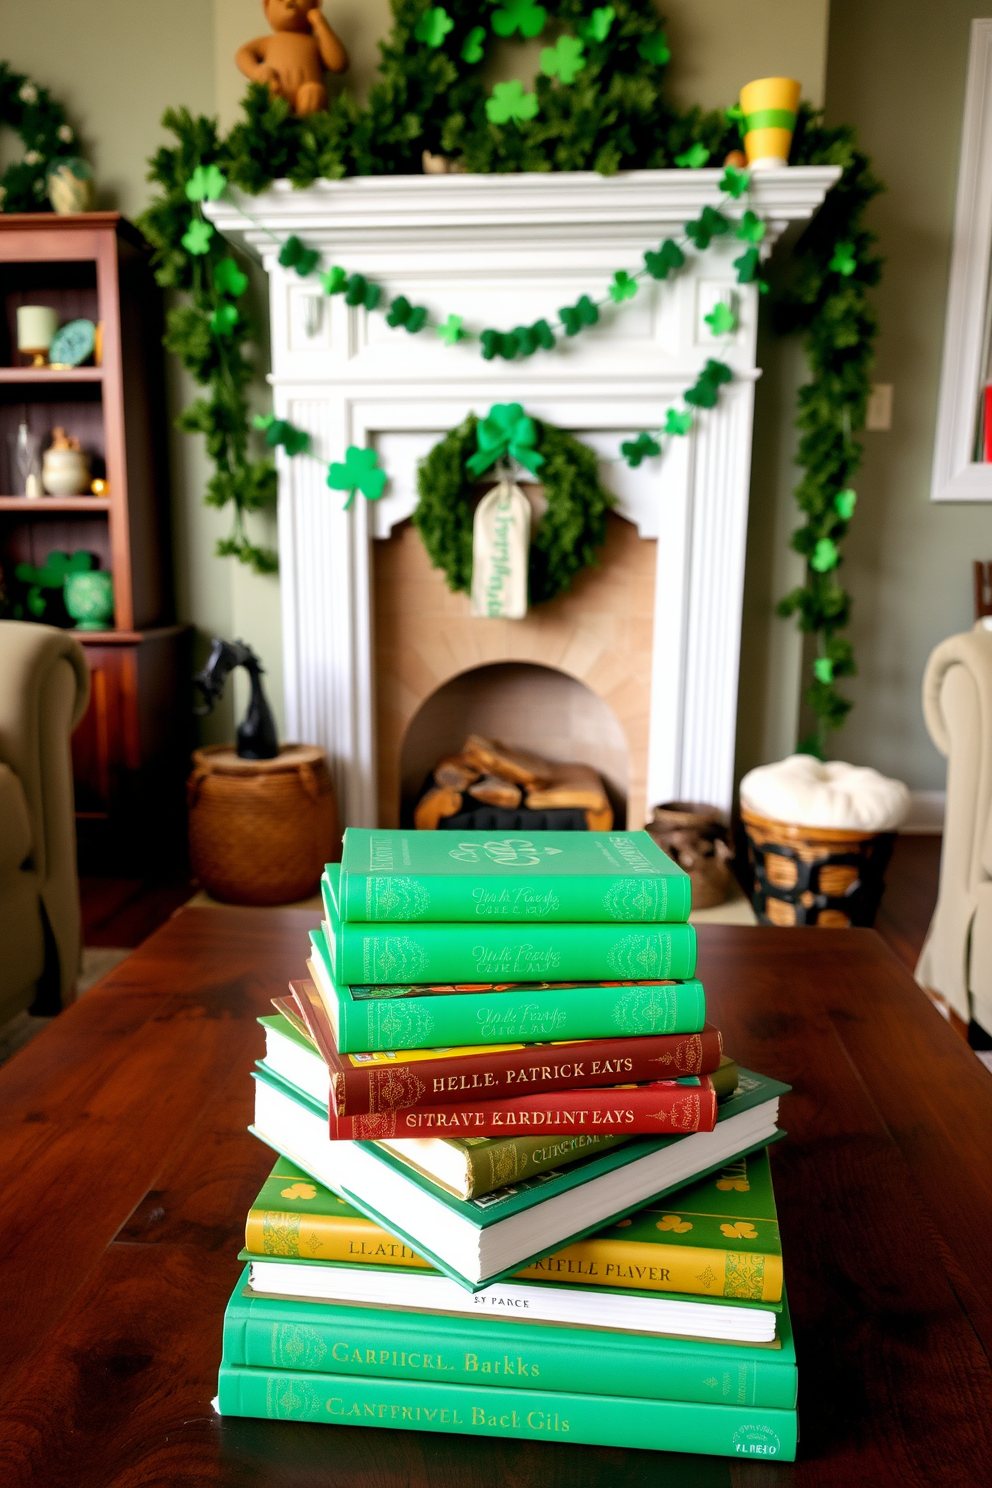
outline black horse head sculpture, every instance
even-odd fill
[[[194,677],[194,683],[203,694],[204,702],[195,711],[201,715],[210,713],[220,697],[229,674],[240,665],[248,671],[251,683],[251,695],[246,715],[236,729],[238,757],[249,759],[273,759],[279,751],[275,726],[270,707],[262,688],[261,679],[264,670],[258,657],[250,647],[241,641],[229,642],[218,638],[213,640],[210,655],[204,669]]]

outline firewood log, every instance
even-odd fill
[[[417,804],[414,813],[414,825],[417,830],[435,830],[441,819],[455,814],[460,810],[462,803],[461,793],[448,787],[436,787],[427,791]]]
[[[522,793],[520,787],[516,784],[493,775],[487,775],[468,787],[468,794],[483,803],[495,807],[514,809],[520,805]]]
[[[491,774],[527,787],[539,786],[550,777],[553,766],[546,760],[530,751],[509,747],[499,741],[474,734],[468,736],[462,748],[462,753],[474,767],[484,774]]]
[[[479,778],[480,772],[476,769],[461,755],[453,755],[440,760],[433,773],[434,782],[439,786],[446,787],[462,792],[466,790],[471,783]]]
[[[526,806],[531,809],[548,809],[578,808],[599,812],[609,808],[609,801],[599,774],[590,767],[579,764],[565,764],[552,767],[552,773],[546,785],[530,789],[526,792]]]

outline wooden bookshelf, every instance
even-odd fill
[[[115,607],[113,631],[75,633],[87,652],[93,686],[90,706],[73,739],[80,860],[91,871],[118,872],[180,852],[185,839],[183,788],[190,742],[188,628],[174,624],[167,494],[161,299],[150,268],[148,247],[136,229],[116,212],[64,215],[0,213],[0,491],[18,491],[9,438],[24,421],[46,446],[59,424],[91,455],[92,476],[108,480],[108,494],[65,497],[0,495],[0,565],[9,591],[18,562],[41,567],[51,551],[87,550],[113,576]],[[51,304],[62,323],[82,316],[102,324],[102,364],[72,368],[34,368],[17,348],[16,311],[23,304]],[[56,593],[41,621],[72,626]]]

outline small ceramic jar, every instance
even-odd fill
[[[90,456],[82,450],[51,448],[44,452],[42,466],[42,483],[47,494],[53,496],[71,496],[88,492],[90,483]]]
[[[106,572],[98,570],[68,573],[64,582],[64,600],[67,612],[77,623],[75,628],[83,630],[105,630],[113,623],[114,604],[112,576]]]

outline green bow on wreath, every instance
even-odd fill
[[[493,405],[487,417],[479,422],[477,428],[478,451],[467,460],[467,468],[478,477],[499,460],[509,456],[535,475],[545,459],[537,449],[538,434],[534,420],[525,414],[520,404],[513,403],[508,405]]]

